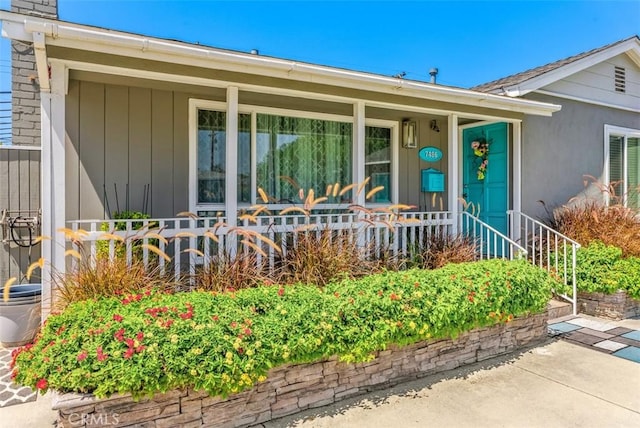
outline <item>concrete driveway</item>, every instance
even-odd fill
[[[327,407],[311,410],[264,424],[265,428],[286,427],[453,427],[582,427],[640,427],[640,364],[564,341],[551,341],[526,351],[491,360],[462,369],[441,374],[341,402]]]

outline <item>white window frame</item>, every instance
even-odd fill
[[[604,167],[603,182],[607,189],[611,185],[610,174],[610,136],[618,136],[623,137],[623,175],[625,182],[628,175],[628,164],[627,141],[629,137],[636,138],[640,138],[640,130],[636,129],[604,124]],[[610,198],[608,192],[605,192],[604,198],[607,205],[610,203]],[[623,200],[624,206],[628,205],[626,191]]]
[[[238,114],[251,114],[251,204],[238,203],[238,207],[246,208],[257,203],[257,161],[256,157],[257,127],[257,114],[264,114],[320,120],[334,121],[354,124],[355,120],[354,116],[349,116],[299,110],[277,108],[242,104],[238,104]],[[191,98],[189,102],[189,173],[189,207],[191,212],[196,213],[200,211],[225,211],[226,203],[206,204],[198,203],[197,194],[197,138],[198,118],[197,113],[200,109],[217,111],[227,113],[227,104],[222,101],[215,101]],[[399,158],[398,147],[400,125],[398,121],[365,118],[365,126],[391,128],[391,204],[398,203]],[[354,166],[358,162],[365,166],[364,148],[356,153],[352,152]],[[327,209],[338,208],[344,208],[346,204],[319,204],[318,207]],[[284,204],[269,204],[270,209],[279,209],[289,206]],[[369,206],[388,205],[380,202],[380,204],[365,204]],[[355,159],[356,155],[362,159]],[[226,179],[235,179],[230,176]]]

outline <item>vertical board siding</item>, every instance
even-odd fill
[[[66,204],[66,216],[68,220],[76,220],[80,218],[79,191],[80,182],[79,175],[80,166],[79,161],[80,143],[79,139],[80,131],[79,123],[80,95],[80,83],[74,80],[70,80],[68,86],[68,94],[66,98],[65,115],[66,138],[65,141],[65,170],[66,190],[65,194]]]
[[[128,180],[129,162],[128,158],[129,146],[129,110],[128,87],[107,85],[105,89],[105,149],[104,153],[105,161],[105,186],[104,190],[105,196],[105,209],[108,217],[119,209],[124,210],[126,203],[125,199]],[[118,202],[116,198],[116,188],[117,190]]]
[[[173,136],[173,96],[171,92],[155,90],[152,93],[152,140],[151,163],[151,199],[148,205],[151,215],[157,217],[157,213],[169,213],[173,211],[173,190],[173,173],[174,169],[173,162],[174,145]]]
[[[71,80],[66,101],[67,216],[68,220],[106,218],[118,211],[131,210],[142,211],[147,186],[147,213],[156,217],[173,217],[176,213],[188,209],[188,95],[166,91],[91,82]]]
[[[79,155],[79,176],[80,192],[79,205],[81,218],[94,219],[104,218],[103,193],[105,164],[104,163],[104,148],[105,144],[104,137],[105,122],[104,107],[104,85],[91,82],[81,82],[79,119],[79,144],[80,148]]]
[[[152,118],[151,89],[131,87],[129,90],[129,166],[128,207],[130,210],[141,211],[143,207],[144,186],[151,184],[151,140]]]
[[[170,215],[172,216],[182,211],[188,210],[189,204],[189,187],[188,180],[189,158],[188,123],[188,102],[189,98],[186,94],[180,93],[174,93],[173,104],[173,184],[173,199],[174,205]]]
[[[14,211],[23,211],[26,216],[26,211],[37,210],[40,206],[40,152],[29,150],[0,150],[0,201],[0,209],[6,209]],[[0,243],[0,283],[4,284],[9,277],[15,277],[22,282],[26,281],[24,275],[30,263],[37,260],[40,256],[40,246],[36,245],[30,249],[21,247],[9,240],[7,243]],[[39,281],[37,272],[30,281]],[[25,233],[25,237],[29,236]]]

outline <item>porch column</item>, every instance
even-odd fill
[[[448,210],[452,213],[453,219],[453,225],[452,232],[456,235],[458,227],[459,203],[458,199],[459,189],[459,141],[458,118],[457,114],[450,114],[448,118],[448,143],[447,147],[448,153]]]
[[[50,312],[52,301],[53,279],[55,275],[61,275],[65,273],[65,257],[66,243],[65,234],[59,230],[65,227],[65,104],[65,66],[60,63],[52,63],[50,71],[51,79],[51,92],[41,91],[41,139],[42,153],[41,166],[42,170],[41,181],[42,235],[52,239],[42,241],[42,256],[45,262],[42,272],[43,289],[42,294],[42,317],[43,321]]]
[[[363,101],[357,101],[354,105],[353,139],[353,179],[353,183],[362,183],[365,179],[365,104]],[[354,198],[353,203],[364,206],[366,191],[361,192],[360,195],[355,195],[355,188],[354,191]],[[341,183],[341,185],[346,185],[351,183]]]
[[[227,223],[231,228],[237,226],[237,195],[238,131],[238,87],[230,86],[227,88],[226,125],[226,155],[225,162],[226,166],[225,187],[225,207]],[[228,254],[233,255],[236,251],[237,236],[233,235],[227,235],[226,247]]]
[[[520,121],[512,122],[513,136],[513,203],[512,210],[516,212],[521,212],[522,194],[521,196],[522,186],[522,124]],[[511,217],[513,221],[511,225],[510,238],[518,243],[521,237],[521,216],[513,214]]]

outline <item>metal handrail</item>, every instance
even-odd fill
[[[532,249],[528,253],[528,259],[535,265],[545,269],[549,272],[553,272],[562,278],[565,286],[570,282],[572,286],[572,297],[565,294],[557,294],[572,304],[573,314],[577,315],[577,279],[576,275],[577,259],[577,250],[581,247],[579,243],[539,221],[519,211],[509,210],[508,214],[511,234],[515,238],[520,235],[519,240],[528,249]],[[567,247],[571,246],[571,263],[567,263],[568,254]]]
[[[479,255],[480,259],[485,258],[504,258],[507,248],[509,259],[513,260],[515,258],[526,257],[528,252],[525,248],[498,230],[469,213],[465,211],[460,213],[460,230],[472,231],[478,245],[480,254]]]

